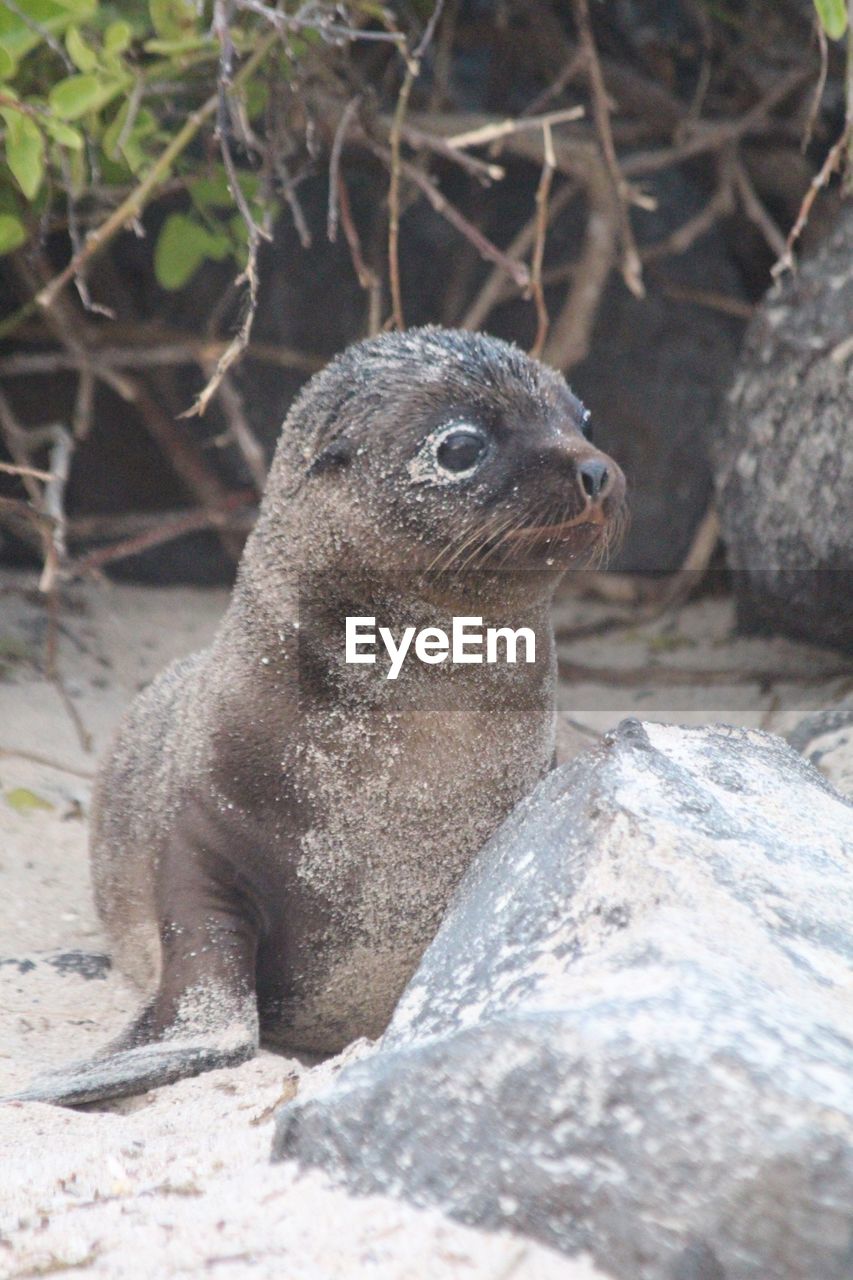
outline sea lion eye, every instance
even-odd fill
[[[581,433],[587,441],[592,441],[593,435],[593,429],[591,421],[591,414],[589,410],[583,410],[580,428]]]
[[[471,470],[482,460],[487,448],[486,436],[476,428],[466,427],[452,430],[441,439],[436,450],[436,457],[440,466],[450,472],[459,473]]]

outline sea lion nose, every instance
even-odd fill
[[[610,471],[605,463],[597,459],[588,459],[579,465],[577,471],[582,488],[587,498],[596,501],[605,495],[610,483]]]

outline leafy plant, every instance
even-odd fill
[[[235,201],[221,165],[194,144],[202,123],[216,114],[209,109],[197,129],[186,127],[215,91],[221,48],[211,32],[211,14],[192,0],[154,0],[117,5],[106,0],[20,0],[0,4],[0,123],[4,128],[0,169],[0,255],[11,252],[64,218],[67,203],[85,206],[88,222],[98,223],[98,213],[119,206],[128,189],[155,173],[157,186],[171,179],[184,182],[193,202],[193,211],[169,215],[162,228],[154,256],[157,279],[167,290],[183,287],[203,261],[230,258],[242,268],[247,258],[247,225],[234,217]],[[284,71],[285,51],[251,16],[232,27],[228,35],[237,53],[253,54],[262,35],[279,74]],[[239,183],[252,218],[260,221],[276,212],[269,190],[262,192],[248,165]],[[240,109],[249,121],[264,107],[266,87],[260,78],[261,60],[256,59],[255,81],[242,83]],[[163,155],[178,138],[181,143],[163,164]]]

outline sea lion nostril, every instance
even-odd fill
[[[584,462],[579,466],[578,471],[582,487],[589,498],[595,499],[600,497],[608,482],[609,476],[608,467],[602,462],[594,459]]]

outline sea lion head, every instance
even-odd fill
[[[310,381],[294,405],[285,424],[268,491],[267,509],[283,501],[333,541],[340,563],[349,558],[388,569],[547,568],[557,572],[585,563],[610,545],[622,524],[626,486],[620,467],[592,444],[589,415],[561,376],[507,343],[481,334],[429,327],[375,337],[349,348]]]

